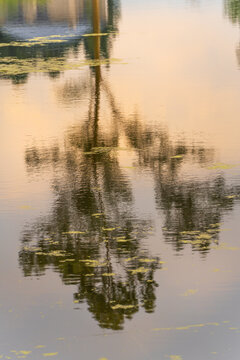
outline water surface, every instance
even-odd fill
[[[239,359],[240,316],[238,306],[240,298],[239,233],[240,199],[239,119],[240,111],[239,33],[240,7],[236,0],[201,1],[51,0],[0,0],[0,88],[1,148],[0,215],[1,226],[0,277],[0,358],[7,359],[27,358],[37,360],[45,358],[98,360],[104,358],[109,360],[132,359],[144,360]]]

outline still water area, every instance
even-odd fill
[[[0,0],[0,226],[1,230],[0,253],[0,359],[19,359],[40,360],[48,357],[58,360],[240,360],[240,143],[239,139],[240,125],[240,2],[236,0]]]

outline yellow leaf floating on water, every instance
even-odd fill
[[[91,33],[82,35],[84,37],[100,36],[106,36],[109,34],[107,33]]]
[[[113,310],[120,309],[131,309],[137,306],[135,305],[124,305],[119,304],[115,305],[111,307]]]
[[[102,230],[105,231],[112,231],[116,229],[117,228],[106,228],[102,227]]]
[[[220,163],[215,163],[217,164],[213,164],[213,165],[208,167],[207,169],[212,170],[220,170],[220,169],[224,170],[233,168],[235,165]]]
[[[29,350],[30,351],[24,350],[22,350],[18,352],[21,354],[26,355],[27,355],[33,352]]]
[[[189,289],[185,291],[182,295],[183,296],[190,296],[196,294],[198,291],[198,289]]]
[[[177,330],[179,331],[184,330],[188,330],[197,328],[201,328],[207,326],[218,326],[221,324],[217,323],[207,323],[203,324],[204,323],[200,324],[195,324],[183,326],[181,326],[173,328],[155,328],[151,330],[156,331]]]
[[[145,273],[149,271],[149,269],[143,267],[139,267],[139,268],[131,270],[130,270],[132,274],[132,275],[140,273]]]
[[[124,259],[124,261],[128,262],[133,260],[137,258],[136,255],[135,257],[131,257],[131,258]]]
[[[176,155],[171,157],[172,159],[176,159],[183,158],[183,155]]]
[[[172,360],[182,360],[182,357],[179,355],[171,355],[168,357]]]
[[[43,345],[39,345],[35,346],[36,349],[45,348],[47,346]]]
[[[195,237],[200,240],[207,240],[211,239],[211,235],[210,235],[207,233],[201,233]]]
[[[44,353],[43,356],[45,357],[49,357],[58,355],[58,352],[54,352],[56,353]]]
[[[103,273],[102,276],[115,276],[117,274],[113,273]]]
[[[61,233],[63,234],[86,234],[86,232],[80,231],[70,231],[66,232]]]
[[[147,259],[139,259],[139,262],[150,263],[156,262],[156,260],[155,259],[151,259],[145,258]]]

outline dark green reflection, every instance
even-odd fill
[[[154,312],[156,298],[155,289],[157,285],[154,279],[155,270],[162,268],[163,261],[150,252],[146,244],[152,231],[155,231],[153,220],[143,218],[138,215],[134,200],[132,184],[120,164],[121,152],[120,141],[124,136],[128,150],[133,150],[136,156],[136,168],[140,171],[148,173],[154,181],[156,207],[164,218],[163,236],[172,243],[177,252],[190,245],[193,249],[205,254],[219,242],[220,223],[225,212],[231,210],[239,192],[238,188],[228,185],[222,173],[210,175],[206,178],[185,177],[182,173],[183,167],[196,165],[203,169],[214,161],[214,151],[202,145],[195,145],[189,140],[174,141],[165,128],[146,125],[138,113],[126,117],[99,65],[91,68],[91,78],[89,82],[66,84],[59,95],[66,103],[79,97],[84,90],[89,98],[88,115],[85,120],[65,133],[64,148],[57,144],[47,147],[33,146],[26,149],[25,160],[28,173],[40,174],[45,168],[48,172],[53,169],[53,192],[55,197],[50,214],[37,220],[34,224],[25,227],[22,236],[22,245],[19,255],[19,262],[25,276],[43,275],[48,267],[59,273],[65,284],[75,284],[77,288],[74,298],[75,303],[87,302],[90,311],[101,327],[115,329],[122,329],[125,318],[130,318],[142,307],[148,312]],[[96,61],[101,57],[104,38],[97,36],[86,40],[87,55]],[[92,0],[92,32],[99,33],[101,28],[99,1]],[[101,124],[101,101],[103,97],[111,115],[111,123],[108,128]]]
[[[219,242],[220,223],[224,213],[231,210],[239,192],[238,188],[227,185],[223,175],[212,175],[207,179],[199,180],[181,177],[181,171],[184,165],[197,164],[201,167],[205,167],[214,160],[214,151],[199,145],[188,145],[187,141],[173,142],[165,128],[155,128],[145,125],[138,114],[126,118],[99,70],[93,74],[96,81],[92,83],[89,116],[83,124],[70,129],[66,134],[64,150],[55,145],[47,148],[35,146],[27,149],[25,159],[29,175],[53,168],[54,177],[53,188],[55,199],[51,214],[46,218],[42,218],[24,231],[22,239],[22,248],[19,254],[19,261],[25,276],[42,275],[49,266],[60,273],[65,284],[76,284],[79,290],[73,295],[76,302],[87,302],[90,311],[102,327],[117,329],[123,328],[124,316],[128,318],[142,306],[149,312],[155,311],[155,290],[154,272],[164,263],[151,254],[146,246],[146,242],[154,228],[152,220],[142,219],[137,216],[130,180],[125,174],[119,163],[122,149],[118,147],[122,135],[127,139],[129,149],[135,150],[138,170],[147,171],[154,178],[156,206],[165,219],[164,236],[178,252],[190,244],[194,250],[206,253]],[[100,109],[100,92],[107,93],[112,116],[111,132],[107,131],[99,124]]]
[[[224,5],[225,12],[226,14],[233,23],[239,23],[240,21],[240,1],[238,0],[225,0]]]

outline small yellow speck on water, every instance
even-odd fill
[[[114,306],[112,306],[113,311],[114,310],[119,309],[130,309],[136,307],[136,305],[124,305],[118,304]]]
[[[172,360],[182,360],[182,357],[179,355],[171,355],[168,357]]]
[[[211,354],[217,354],[217,352],[211,352]]]
[[[139,259],[139,262],[147,263],[151,263],[157,261],[154,259],[150,259],[147,258],[143,259]]]
[[[11,359],[11,357],[7,356],[5,356],[5,359]]]
[[[98,360],[109,360],[106,358],[101,358]]]
[[[115,276],[117,274],[113,273],[103,273],[102,276]]]
[[[26,210],[30,210],[31,208],[31,206],[27,205],[23,205],[19,207],[21,208],[19,209]]]
[[[49,357],[58,355],[58,352],[54,352],[56,353],[43,353],[44,358],[45,357]]]
[[[174,159],[177,158],[175,159],[182,158],[183,158],[183,155],[176,155],[171,157],[173,159]]]
[[[0,359],[4,358],[3,357],[3,355],[0,355]]]
[[[56,339],[60,341],[64,340],[64,337],[59,337]]]
[[[84,37],[100,36],[106,36],[109,34],[107,33],[91,33],[82,35]]]
[[[221,270],[219,268],[215,268],[214,270],[213,268],[213,272],[219,272]]]
[[[29,350],[22,350],[18,352],[21,354],[26,355],[27,355],[33,352]]]
[[[36,349],[45,348],[47,346],[43,345],[39,345],[35,346]]]
[[[106,228],[102,227],[102,230],[105,231],[112,231],[116,229],[117,228]]]
[[[189,289],[185,291],[182,295],[183,296],[190,296],[196,294],[198,291],[198,289]]]
[[[133,276],[134,275],[140,273],[145,273],[149,271],[149,269],[148,268],[140,267],[139,268],[131,270],[130,270]]]
[[[221,163],[215,163],[217,164],[213,164],[212,166],[207,167],[207,169],[212,170],[225,170],[230,169],[234,167],[234,165]]]

